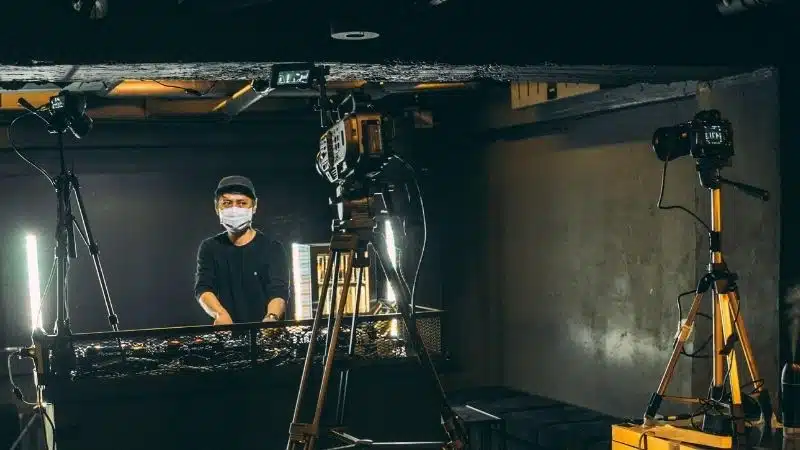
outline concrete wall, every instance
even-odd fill
[[[493,279],[489,291],[502,332],[488,364],[500,365],[496,377],[473,366],[474,381],[497,382],[621,416],[640,416],[665,367],[679,319],[675,296],[694,287],[708,260],[706,236],[690,216],[677,210],[659,211],[656,206],[663,167],[649,147],[654,128],[689,120],[698,109],[698,104],[720,108],[736,129],[736,166],[726,174],[777,192],[777,84],[774,80],[702,94],[699,98],[636,108],[558,124],[549,133],[528,139],[488,144],[483,154],[488,174],[486,262],[481,270],[486,278]],[[773,388],[776,377],[774,325],[778,266],[778,201],[764,204],[729,189],[725,197],[726,249],[731,267],[742,276],[743,311],[767,382]],[[709,192],[699,187],[692,159],[687,157],[669,164],[664,204],[682,204],[704,218],[709,215],[705,200]],[[707,368],[683,357],[669,392],[677,396],[708,388]],[[526,122],[526,111],[509,112],[507,97],[485,110],[494,117],[483,120],[493,126]],[[696,346],[708,335],[698,329]],[[485,343],[473,353],[490,351]]]

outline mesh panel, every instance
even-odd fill
[[[294,364],[301,365],[310,344],[311,325],[300,325],[249,330],[244,332],[216,331],[200,335],[196,334],[174,335],[167,337],[137,336],[135,331],[121,333],[126,337],[121,339],[87,340],[79,336],[73,344],[77,365],[71,373],[73,379],[90,378],[114,378],[131,376],[158,375],[192,372],[211,372],[235,370],[264,365],[279,366]],[[412,347],[407,341],[408,334],[399,315],[390,317],[367,316],[357,319],[353,352],[356,359],[369,360],[412,357]],[[437,312],[416,318],[419,333],[427,350],[434,358],[442,354],[440,317]],[[351,336],[352,318],[346,318],[339,334],[336,352],[337,358],[347,356]],[[326,344],[326,324],[322,323],[320,335],[315,344],[315,358],[320,361]]]

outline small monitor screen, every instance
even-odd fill
[[[303,70],[286,70],[278,72],[277,81],[277,87],[284,86],[306,85],[309,83],[310,71],[308,68]]]

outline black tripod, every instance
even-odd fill
[[[59,132],[58,137],[60,168],[60,174],[53,179],[57,200],[56,257],[56,314],[54,334],[46,336],[55,343],[53,368],[56,373],[68,369],[70,365],[69,338],[71,334],[67,292],[69,260],[77,257],[74,229],[76,229],[90,252],[102,294],[110,326],[113,331],[119,331],[118,320],[112,304],[105,276],[99,256],[99,250],[94,238],[86,212],[77,176],[71,171],[67,169],[64,156],[63,133]],[[72,212],[71,197],[74,192],[83,228],[78,225]]]
[[[114,311],[104,273],[99,256],[99,250],[93,235],[85,209],[78,179],[74,172],[67,169],[64,154],[63,133],[70,129],[76,137],[80,138],[91,130],[92,121],[85,116],[86,102],[84,97],[78,97],[67,91],[63,91],[58,96],[51,98],[48,108],[36,108],[23,98],[18,99],[19,105],[44,122],[49,133],[56,134],[59,154],[60,174],[53,179],[40,167],[28,161],[47,177],[55,189],[57,198],[56,257],[56,317],[53,335],[46,335],[43,330],[34,330],[34,337],[40,340],[46,338],[64,342],[61,338],[71,336],[67,294],[67,285],[69,260],[77,258],[74,230],[77,229],[91,255],[106,309],[110,326],[113,331],[119,331],[117,315]],[[84,228],[78,225],[72,213],[71,198],[73,191],[77,201],[78,210]]]
[[[396,266],[392,262],[384,242],[375,242],[376,228],[381,226],[381,221],[376,220],[375,211],[388,210],[384,194],[348,195],[341,196],[340,186],[339,209],[339,218],[333,222],[333,231],[323,284],[313,322],[310,339],[289,434],[287,450],[314,450],[320,435],[320,424],[345,309],[346,297],[349,290],[354,268],[359,269],[359,281],[364,267],[368,265],[367,250],[371,243],[389,283],[397,294],[397,306],[407,331],[410,345],[418,361],[429,375],[429,379],[440,398],[442,422],[450,442],[376,442],[355,437],[340,431],[333,431],[334,436],[346,444],[335,449],[382,448],[416,448],[420,449],[465,448],[465,434],[457,417],[449,405],[434,365],[418,331],[411,307],[410,289]],[[314,358],[314,345],[320,332],[321,320],[331,283],[335,283],[330,297],[329,332],[326,338],[322,379],[312,423],[302,423],[298,421]],[[337,295],[336,282],[339,264],[344,264],[344,278],[341,297]],[[340,426],[344,412],[342,389],[346,390],[346,383],[343,379],[340,389],[340,404],[337,410],[337,421]],[[354,313],[350,339],[349,352],[353,352],[356,314]],[[376,208],[379,203],[384,207]]]
[[[727,160],[714,158],[698,159],[697,168],[701,185],[711,192],[711,226],[709,231],[710,247],[710,262],[707,273],[700,279],[686,321],[681,326],[678,337],[664,373],[656,391],[652,395],[644,416],[644,425],[654,425],[656,415],[663,400],[693,403],[705,403],[723,407],[718,409],[727,410],[725,415],[705,414],[703,431],[721,435],[730,435],[733,430],[739,435],[744,432],[745,421],[737,360],[734,346],[738,340],[753,387],[753,395],[759,403],[767,430],[773,413],[769,394],[760,376],[741,310],[741,299],[736,282],[739,276],[730,270],[723,258],[721,233],[722,229],[722,210],[721,189],[722,185],[732,186],[753,197],[765,201],[770,197],[767,191],[745,184],[725,179],[720,174],[721,168],[729,164]],[[710,399],[700,399],[666,396],[666,391],[686,342],[692,330],[703,297],[710,288],[712,292],[713,301],[712,314],[712,353],[713,369]],[[723,404],[727,381],[729,385],[729,404]]]
[[[60,168],[59,175],[51,179],[57,198],[57,222],[55,235],[56,241],[55,257],[56,261],[56,316],[53,334],[46,334],[44,330],[33,330],[34,346],[39,348],[39,354],[47,354],[42,349],[52,349],[52,362],[46,358],[35,358],[46,367],[39,368],[40,374],[45,375],[51,372],[57,375],[64,375],[71,369],[74,357],[71,346],[70,338],[72,334],[70,323],[68,303],[68,278],[69,260],[77,257],[74,229],[76,229],[90,252],[108,316],[109,325],[113,331],[119,331],[118,318],[113,308],[105,276],[99,256],[99,250],[94,238],[86,212],[77,176],[71,171],[67,169],[64,155],[63,132],[57,132]],[[74,192],[83,228],[79,226],[72,212],[71,197]],[[123,344],[118,340],[121,350]]]

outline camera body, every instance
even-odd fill
[[[69,130],[79,140],[91,131],[93,124],[93,120],[86,114],[87,104],[85,96],[64,90],[57,95],[50,98],[46,110],[50,114],[48,130],[51,134],[59,133],[63,133]]]
[[[342,184],[346,179],[368,177],[374,173],[379,172],[388,155],[388,150],[385,145],[385,140],[383,124],[385,119],[378,113],[361,113],[348,115],[337,122],[321,136],[319,143],[319,150],[316,157],[316,171],[331,184]]]
[[[734,155],[733,136],[733,129],[731,123],[722,117],[720,112],[716,110],[699,111],[691,121],[668,127],[659,128],[654,133],[652,140],[652,147],[659,159],[664,162],[671,161],[687,155],[690,155],[699,162],[706,162],[718,166],[730,166],[731,159]]]

